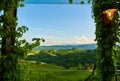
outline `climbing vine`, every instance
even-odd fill
[[[115,75],[116,69],[117,54],[116,49],[117,51],[117,47],[116,43],[119,42],[120,42],[120,14],[118,13],[120,10],[120,0],[105,0],[107,1],[102,0],[88,0],[89,3],[91,1],[92,3],[93,17],[95,22],[96,28],[95,35],[96,33],[96,38],[95,40],[97,41],[98,49],[97,47],[98,51],[98,54],[97,52],[98,59],[96,73],[95,72],[93,76],[92,75],[93,79],[91,80],[86,80],[89,81],[113,81]],[[110,9],[114,9],[116,10],[114,14],[111,15],[113,15],[112,20],[109,20],[107,14],[103,13],[107,10],[109,10]],[[71,4],[74,1],[70,0],[69,0]],[[94,75],[96,77],[93,77]]]
[[[39,45],[41,40],[44,41],[44,39],[36,38],[34,38],[32,39],[33,43],[28,43],[25,39],[21,40],[18,39],[21,38],[24,33],[28,30],[28,28],[24,26],[20,27],[17,27],[17,8],[20,7],[25,6],[22,4],[23,0],[9,0],[11,1],[5,0],[0,0],[0,12],[3,12],[3,14],[0,14],[0,48],[1,46],[0,51],[0,80],[3,81],[22,81],[20,75],[19,77],[18,62],[19,57],[21,57],[30,50],[35,47]]]
[[[116,69],[116,62],[117,54],[116,52],[117,48],[116,43],[119,42],[120,34],[120,30],[119,32],[120,27],[119,22],[119,14],[117,12],[114,14],[112,15],[114,16],[112,20],[107,19],[107,15],[103,13],[105,10],[112,9],[118,9],[118,8],[120,1],[116,0],[109,0],[105,1],[101,0],[93,0],[92,5],[93,12],[94,16],[94,20],[96,24],[96,31],[95,31],[97,44],[98,46],[98,60],[97,67],[98,71],[97,73],[99,77],[99,80],[102,81],[112,81],[115,75]]]

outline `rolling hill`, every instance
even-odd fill
[[[96,49],[97,47],[97,45],[95,44],[83,44],[79,45],[59,45],[45,46],[39,46],[34,49],[70,49],[74,48],[87,49],[87,50],[90,49]]]

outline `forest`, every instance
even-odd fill
[[[26,60],[30,60],[38,62],[43,62],[49,64],[51,64],[64,67],[64,68],[69,69],[73,67],[77,67],[78,70],[91,70],[95,67],[93,66],[96,66],[97,60],[97,50],[95,49],[88,50],[77,48],[74,48],[70,49],[47,49],[39,50],[39,53],[33,55],[29,55],[24,59]],[[120,69],[120,46],[117,52],[118,52],[118,59],[116,59],[117,61],[117,69]]]

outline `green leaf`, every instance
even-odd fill
[[[88,0],[88,3],[92,2],[90,1],[92,0]]]
[[[80,4],[84,4],[84,0],[83,2],[82,0]]]
[[[42,38],[42,40],[41,38],[42,42],[45,42],[45,39]]]
[[[32,41],[40,41],[42,39],[38,38],[33,38]]]
[[[72,5],[73,1],[74,0],[69,0],[69,4],[70,2]]]

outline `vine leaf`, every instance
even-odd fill
[[[74,0],[69,0],[69,4],[70,2],[72,5],[73,1]]]

